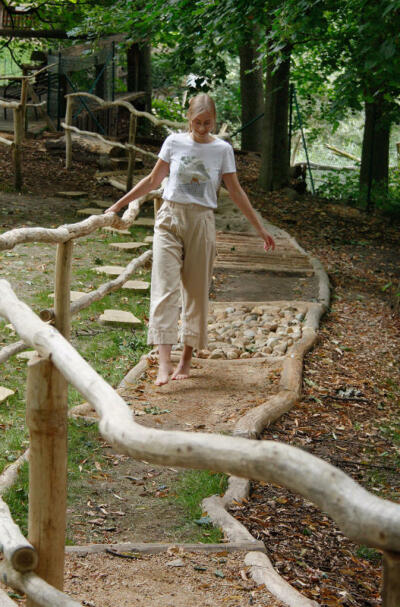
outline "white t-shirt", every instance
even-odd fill
[[[194,141],[189,133],[176,133],[168,136],[163,144],[158,156],[170,165],[168,181],[163,194],[165,200],[183,203],[194,203],[212,208],[217,208],[217,191],[221,183],[222,175],[236,172],[235,160],[232,145],[218,138],[208,143],[198,143]]]

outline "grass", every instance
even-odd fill
[[[199,471],[188,471],[183,473],[176,484],[175,491],[176,495],[175,499],[178,504],[183,508],[187,523],[191,524],[196,523],[198,526],[198,532],[194,534],[193,541],[205,543],[218,543],[222,540],[223,535],[220,529],[213,526],[208,517],[203,516],[201,505],[203,499],[212,495],[222,495],[226,491],[228,478],[226,475],[203,470]]]
[[[149,295],[145,293],[134,293],[120,290],[110,294],[72,318],[71,342],[77,350],[106,381],[115,387],[148,349],[145,324],[149,308]],[[4,277],[10,280],[17,295],[37,313],[42,309],[51,307],[54,303],[48,295],[54,291],[53,270],[56,249],[52,245],[28,244],[0,254],[4,262]],[[25,392],[27,369],[26,361],[13,357],[0,367],[0,384],[16,392],[1,405],[0,473],[28,447],[28,435],[25,423]],[[127,240],[117,234],[99,232],[94,235],[76,241],[73,258],[71,289],[85,291],[96,288],[111,278],[99,275],[91,269],[96,265],[96,259],[101,259],[105,264],[126,266],[131,257],[126,253],[118,253],[108,247],[109,243]],[[69,459],[69,477],[72,487],[74,478],[81,473],[82,460],[86,471],[93,463],[94,452],[98,462],[101,457],[101,439],[97,427],[83,422],[69,421],[70,454]],[[27,466],[23,466],[18,483],[4,496],[14,517],[26,531],[27,501],[24,497],[27,491],[28,475]],[[98,316],[107,308],[127,309],[143,321],[143,328],[136,329],[104,326],[98,320]],[[0,318],[1,347],[20,339],[13,332],[5,328],[7,322]],[[70,387],[68,400],[69,408],[81,403],[84,399],[74,388]],[[133,240],[141,241],[150,233],[145,227],[130,228]],[[139,269],[135,277],[149,281],[151,276],[147,269]],[[135,255],[139,255],[146,249],[141,249]]]

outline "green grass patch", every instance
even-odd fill
[[[195,524],[198,528],[194,533],[193,541],[205,543],[217,543],[221,541],[223,537],[222,531],[218,528],[214,527],[208,517],[203,516],[201,505],[203,499],[212,495],[222,495],[226,490],[228,482],[228,477],[224,474],[201,470],[203,471],[189,471],[185,472],[181,475],[174,488],[176,496],[175,501],[183,508],[185,519],[185,523],[191,525]]]

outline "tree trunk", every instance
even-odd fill
[[[151,46],[147,43],[140,44],[134,43],[129,48],[127,52],[127,88],[128,92],[134,92],[141,91],[145,92],[145,97],[134,103],[140,110],[151,111],[151,97],[152,93],[151,74]]]
[[[375,205],[378,196],[386,196],[388,187],[389,155],[390,121],[387,117],[385,104],[383,98],[379,98],[375,103],[365,103],[365,119],[360,174],[360,197],[367,205],[367,210],[372,211]]]
[[[241,113],[242,127],[261,114],[264,110],[264,100],[263,73],[261,67],[255,67],[257,58],[257,54],[256,47],[249,42],[249,44],[244,44],[239,48],[240,66]],[[255,122],[244,129],[241,135],[241,150],[246,151],[262,152],[262,120],[260,119]]]
[[[263,122],[263,143],[261,167],[259,181],[260,185],[267,191],[277,190],[288,184],[289,180],[290,157],[289,150],[288,118],[289,96],[290,50],[288,46],[283,50],[284,58],[277,67],[275,58],[271,53],[267,60],[265,100],[265,112]]]

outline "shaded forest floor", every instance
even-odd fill
[[[264,433],[263,438],[283,441],[307,450],[338,466],[373,493],[398,502],[400,498],[399,458],[400,440],[399,406],[400,400],[400,322],[397,293],[400,279],[400,246],[399,223],[379,212],[371,216],[332,201],[314,199],[306,195],[293,201],[280,192],[267,196],[257,187],[258,159],[255,155],[240,155],[237,160],[240,178],[254,205],[269,221],[293,235],[302,247],[320,259],[328,273],[332,284],[331,308],[322,321],[318,343],[308,355],[305,363],[303,396],[299,404]],[[254,483],[249,500],[236,506],[232,511],[251,531],[254,536],[265,541],[269,556],[280,573],[302,592],[326,606],[379,606],[381,558],[379,553],[364,546],[357,546],[345,538],[326,516],[301,498],[278,487]],[[74,203],[56,198],[55,193],[64,190],[84,190],[93,198],[118,199],[118,193],[110,187],[98,185],[94,180],[95,166],[75,162],[72,171],[64,170],[62,156],[46,156],[40,142],[29,141],[24,151],[26,184],[22,196],[12,194],[8,151],[0,148],[0,188],[6,192],[0,195],[0,223],[3,229],[24,225],[55,225],[76,220]],[[31,196],[35,197],[34,214],[30,203]]]

